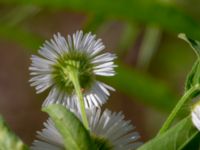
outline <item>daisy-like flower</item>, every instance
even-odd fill
[[[91,109],[87,109],[87,117],[89,122],[89,126],[91,134],[95,142],[99,144],[99,140],[104,141],[109,149],[118,150],[131,150],[135,149],[142,144],[138,140],[140,136],[139,136],[138,132],[134,131],[135,127],[133,127],[130,123],[130,121],[126,121],[124,120],[124,116],[121,112],[117,113],[113,113],[106,109],[101,115],[101,111],[100,108],[95,108]],[[34,150],[64,150],[64,142],[59,132],[54,125],[54,124],[49,118],[44,124],[45,128],[40,132],[38,130],[37,135],[37,136],[39,140],[34,141],[31,149]],[[71,109],[80,120],[81,120],[80,114],[78,111],[74,110]]]
[[[200,105],[198,104],[196,104],[193,109],[191,114],[192,116],[192,121],[196,128],[200,131]]]
[[[71,36],[69,35],[66,39],[58,33],[58,34],[53,36],[53,39],[45,42],[39,51],[39,56],[34,55],[31,57],[32,63],[29,69],[32,72],[30,73],[32,77],[30,80],[31,86],[35,86],[37,93],[40,93],[50,88],[49,94],[43,104],[43,106],[53,103],[64,103],[72,105],[77,105],[77,97],[75,93],[74,86],[71,75],[72,70],[76,73],[84,98],[84,103],[86,108],[90,108],[94,106],[100,106],[105,103],[109,95],[109,90],[114,90],[113,88],[101,82],[96,80],[96,76],[111,76],[115,75],[114,67],[116,67],[113,61],[116,57],[115,55],[108,52],[102,54],[102,51],[105,47],[101,41],[101,39],[97,40],[95,35],[88,33],[84,35],[82,31],[78,31]]]

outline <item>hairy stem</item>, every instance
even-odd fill
[[[76,69],[72,69],[71,67],[69,74],[71,80],[73,84],[77,95],[79,100],[79,104],[80,106],[82,119],[83,123],[87,130],[88,128],[89,130],[89,126],[86,113],[84,102],[84,99],[83,94],[82,94],[80,85],[78,77],[78,71],[77,73]]]

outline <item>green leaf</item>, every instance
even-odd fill
[[[85,128],[83,125],[76,116],[65,107],[61,105],[57,104],[53,104],[43,108],[43,112],[44,111],[48,113],[55,124],[56,127],[62,136],[64,140],[65,146],[66,149],[73,150],[87,150],[94,149],[94,145],[93,141],[92,141],[89,133]]]
[[[200,147],[199,142],[200,136],[200,132],[197,133],[199,134],[193,135],[195,136],[191,138],[194,138],[189,142],[184,145],[182,149],[183,150],[199,150]]]
[[[17,136],[13,133],[12,132],[7,126],[7,125],[4,121],[2,117],[0,115],[0,150],[28,150],[28,147],[24,144],[23,143]]]
[[[127,20],[132,21],[138,21],[147,23],[157,25],[169,31],[178,33],[182,32],[186,33],[192,37],[200,40],[200,26],[199,22],[195,20],[184,12],[180,10],[181,9],[174,6],[173,7],[173,3],[169,4],[163,1],[145,0],[146,1],[136,0],[94,0],[60,0],[56,1],[50,0],[28,0],[30,1],[20,0],[16,1],[14,0],[2,0],[1,3],[8,4],[34,4],[43,7],[65,9],[71,9],[77,11],[85,11],[89,13],[98,14],[104,14],[111,18],[115,17],[115,18]]]
[[[191,88],[200,84],[200,42],[192,39],[187,36],[186,35],[182,33],[183,34],[179,34],[179,38],[180,38],[186,41],[192,48],[196,54],[197,55],[197,59],[192,68],[192,69],[188,75],[186,80],[185,87],[185,91],[187,91]],[[194,94],[196,95],[199,93]]]
[[[182,120],[173,127],[161,135],[154,138],[139,148],[138,150],[181,150],[185,148],[189,143],[194,142],[196,142],[192,143],[198,147],[200,146],[199,140],[195,140],[195,138],[199,133],[199,132],[194,126],[191,120],[191,116],[188,116]]]

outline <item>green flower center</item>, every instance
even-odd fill
[[[73,70],[73,74],[76,73],[78,77],[79,83],[82,89],[85,90],[89,89],[91,86],[93,82],[95,77],[93,73],[93,64],[89,63],[91,62],[91,58],[88,57],[85,53],[76,51],[71,51],[66,53],[57,59],[57,63],[53,66],[53,81],[54,81],[56,86],[62,91],[66,92],[71,95],[74,90],[74,86],[70,78],[70,74]]]

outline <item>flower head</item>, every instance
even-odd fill
[[[100,39],[96,40],[96,36],[89,33],[83,35],[83,31],[78,31],[72,35],[73,36],[68,35],[67,40],[59,34],[53,36],[53,39],[45,42],[39,51],[40,56],[33,55],[31,58],[32,62],[31,66],[28,68],[31,72],[32,77],[30,80],[31,86],[35,86],[37,93],[40,93],[46,90],[46,89],[51,88],[50,93],[42,105],[47,105],[51,103],[66,103],[68,106],[68,103],[75,105],[77,104],[77,97],[74,91],[74,86],[72,80],[72,72],[76,74],[82,90],[84,97],[84,101],[86,108],[96,106],[100,106],[105,103],[109,94],[109,90],[114,90],[113,88],[101,82],[96,80],[96,76],[112,76],[115,74],[113,61],[116,57],[115,55],[107,52],[106,53],[102,53],[104,46]]]
[[[130,123],[130,121],[126,121],[124,120],[124,116],[121,112],[117,113],[113,113],[106,109],[101,115],[101,111],[98,107],[98,109],[87,109],[87,116],[88,118],[90,131],[93,138],[95,142],[98,142],[99,140],[104,141],[109,144],[112,149],[117,150],[129,150],[136,149],[141,143],[137,141],[139,138],[139,134],[134,131],[133,132],[134,128]],[[64,149],[64,145],[62,137],[54,126],[53,122],[49,119],[48,121],[44,123],[45,128],[40,132],[37,132],[39,140],[35,140],[33,143],[32,149],[35,150],[40,150],[38,149],[47,150],[62,150]],[[81,119],[80,114],[78,111],[74,110],[71,109],[79,119]]]

